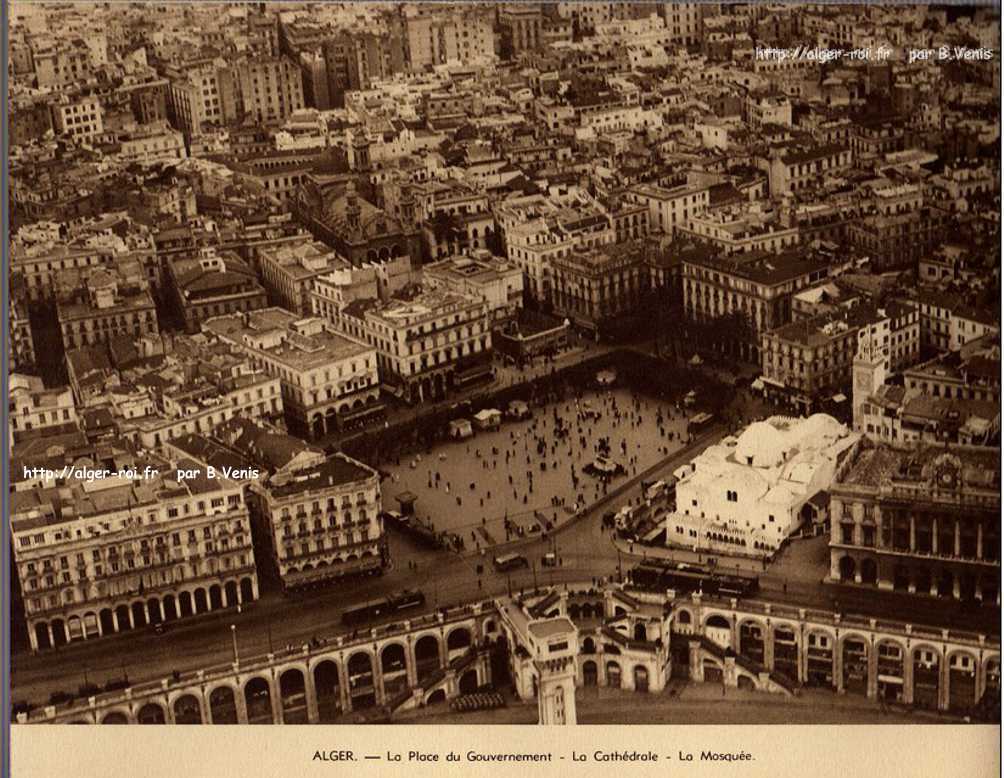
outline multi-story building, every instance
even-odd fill
[[[755,251],[777,253],[791,248],[802,242],[801,231],[792,218],[786,219],[775,210],[766,208],[759,202],[736,204],[708,209],[702,213],[690,215],[688,223],[676,225],[675,233],[683,237],[692,237],[722,254]]]
[[[817,414],[805,419],[775,417],[749,425],[738,437],[728,437],[676,471],[676,510],[666,515],[666,541],[670,545],[755,556],[771,556],[791,533],[816,521],[818,495],[828,489],[843,456],[860,437],[828,415]]]
[[[298,244],[289,244],[267,248],[257,253],[257,260],[263,284],[268,292],[272,302],[292,312],[308,317],[313,314],[311,298],[315,279],[336,270],[349,267],[348,262],[340,257],[325,244],[315,241],[305,241]]]
[[[95,96],[90,96],[77,99],[67,99],[52,105],[53,129],[56,134],[69,136],[74,142],[89,141],[103,133],[103,110],[99,99]]]
[[[500,258],[494,257],[484,248],[466,256],[456,256],[426,265],[421,269],[422,283],[429,289],[443,289],[458,295],[464,295],[483,300],[488,304],[488,317],[493,328],[500,327],[517,316],[523,304],[523,274],[519,268]]]
[[[903,385],[909,390],[918,390],[927,395],[937,398],[950,398],[972,400],[984,400],[1000,404],[1000,383],[1001,367],[999,338],[985,338],[969,344],[958,353],[952,352],[903,370]]]
[[[901,184],[873,189],[870,197],[865,198],[860,217],[849,225],[848,234],[851,245],[870,257],[873,270],[882,271],[893,269],[914,268],[921,257],[930,252],[943,236],[949,216],[939,209],[924,205],[923,193],[917,185]]]
[[[799,411],[810,413],[837,395],[849,398],[852,382],[852,370],[860,339],[866,334],[882,354],[882,370],[891,371],[890,345],[905,332],[913,337],[911,344],[899,344],[914,354],[919,354],[919,333],[916,323],[898,332],[892,331],[892,320],[887,311],[868,304],[863,303],[828,314],[790,323],[761,334],[762,379],[765,393],[773,398],[786,401]]]
[[[406,10],[402,24],[404,29],[403,41],[409,68],[414,72],[420,72],[427,67],[458,62],[464,64],[490,61],[495,55],[495,35],[492,14],[488,9],[474,8],[452,11],[448,14],[438,13],[435,6],[428,8],[412,6]]]
[[[626,198],[634,202],[647,205],[649,211],[648,222],[650,230],[672,236],[678,228],[688,226],[689,219],[702,213],[707,209],[709,204],[710,188],[705,186],[691,186],[683,185],[669,189],[647,184],[641,184],[629,188],[625,194]]]
[[[196,257],[172,258],[166,262],[168,285],[175,314],[183,324],[186,332],[197,333],[202,323],[211,317],[267,307],[267,295],[252,269],[234,253],[229,251],[218,251],[211,247],[204,247]]]
[[[49,36],[32,38],[30,45],[31,55],[37,87],[41,89],[57,89],[76,86],[89,80],[92,74],[92,59],[90,50],[85,42],[79,38],[56,40]]]
[[[920,595],[1000,603],[1000,449],[936,444],[901,448],[866,440],[842,463],[830,491],[831,531],[830,545],[831,579]]]
[[[146,338],[135,341],[135,352],[130,353],[121,341],[113,347],[89,347],[68,351],[66,360],[70,383],[79,404],[89,411],[102,412],[114,427],[117,439],[130,441],[147,449],[156,449],[184,435],[206,433],[236,417],[282,422],[283,402],[279,378],[252,367],[244,348],[200,335],[192,336],[176,335],[169,338]]]
[[[373,298],[356,300],[343,307],[332,309],[331,318],[339,331],[375,347],[381,382],[388,392],[412,403],[445,398],[449,392],[491,377],[492,338],[487,301],[442,290],[427,290],[414,286],[399,291],[386,303]]]
[[[238,117],[240,108],[238,86],[234,72],[221,61],[183,69],[168,69],[169,85],[167,93],[167,107],[172,123],[189,138],[201,134],[204,124],[223,125]]]
[[[68,386],[45,389],[42,379],[35,376],[14,373],[10,377],[9,417],[12,437],[18,440],[27,433],[45,435],[76,428],[78,421],[78,415],[72,391]]]
[[[957,294],[938,289],[920,288],[917,304],[920,311],[921,344],[927,348],[942,351],[957,352],[969,343],[999,332],[1000,326],[994,314],[989,308],[970,305]]]
[[[991,401],[935,397],[897,385],[884,384],[863,403],[859,415],[860,431],[873,440],[898,445],[934,444],[999,445],[1000,421],[1000,405]]]
[[[204,322],[203,330],[240,347],[247,353],[253,366],[280,379],[287,424],[292,432],[314,438],[355,426],[383,412],[377,368],[377,353],[374,347],[334,332],[323,319],[304,318],[279,308],[269,308],[240,315],[219,316]]]
[[[260,122],[285,119],[290,114],[304,107],[302,79],[298,65],[284,57],[248,58],[241,61],[235,66],[235,77],[239,90],[243,114]]]
[[[261,535],[270,541],[272,559],[284,592],[324,584],[348,575],[379,573],[388,561],[381,516],[381,496],[377,471],[341,453],[335,453],[321,463],[293,471],[274,474],[263,483],[252,488],[257,503],[256,518],[262,525]]]
[[[770,195],[776,197],[815,189],[827,178],[835,178],[847,172],[852,165],[852,153],[847,147],[837,144],[825,144],[805,148],[785,150],[771,157],[768,167]]]
[[[703,27],[704,5],[699,3],[671,3],[660,6],[664,15],[667,31],[672,41],[687,46],[697,45],[700,41],[703,33]]]
[[[507,200],[494,208],[495,218],[509,260],[523,270],[526,293],[541,304],[549,304],[552,292],[552,264],[555,259],[567,255],[577,246],[590,248],[615,241],[616,233],[611,215],[597,202],[581,190],[575,189],[566,195],[549,197],[534,195]]]
[[[639,240],[621,244],[608,244],[593,248],[576,247],[567,254],[552,260],[553,281],[552,300],[555,312],[570,319],[573,324],[594,333],[611,320],[629,312],[637,307],[648,287],[649,277],[645,244]]]
[[[500,8],[498,18],[501,31],[501,45],[503,56],[507,58],[513,58],[526,51],[532,51],[538,48],[542,43],[542,35],[544,23],[544,18],[541,8],[538,4],[512,4]]]
[[[36,360],[33,337],[29,319],[23,303],[15,298],[11,298],[9,312],[9,342],[10,346],[9,357],[9,369],[13,371],[21,369],[30,370],[34,365]]]
[[[768,125],[792,126],[792,105],[786,96],[779,94],[762,93],[752,90],[747,94],[743,107],[743,119],[754,128],[761,128]]]
[[[135,280],[124,278],[112,268],[97,268],[90,271],[84,280],[83,287],[72,296],[57,303],[57,317],[61,331],[64,348],[69,349],[106,342],[119,335],[127,335],[138,338],[159,332],[156,307],[145,279]]]
[[[208,478],[204,470],[192,461],[181,461],[177,466],[155,459],[131,461],[120,470],[95,477],[85,465],[74,465],[65,481],[52,487],[18,492],[11,496],[10,526],[15,565],[22,590],[31,647],[34,651],[228,607],[258,598],[258,586],[248,515],[241,483],[220,477]]]
[[[748,341],[738,344],[743,358],[760,363],[760,334],[790,322],[792,318],[791,303],[792,294],[824,280],[828,275],[828,262],[802,252],[789,251],[781,253],[751,252],[720,256],[705,252],[692,252],[683,259],[684,308],[688,318],[697,321],[706,321],[737,313],[744,315],[749,325]]]
[[[151,164],[158,162],[169,162],[183,160],[188,157],[183,134],[169,126],[166,119],[144,125],[135,126],[116,132],[112,135],[114,142],[104,147],[109,157],[114,157],[124,164],[134,163]]]

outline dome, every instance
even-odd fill
[[[755,467],[767,468],[779,466],[784,460],[785,454],[788,447],[785,435],[772,425],[766,422],[760,421],[752,424],[744,430],[738,439],[735,451],[735,460],[739,463],[745,465],[751,464]]]
[[[799,441],[805,445],[801,447],[815,448],[822,444],[829,443],[845,434],[846,430],[844,426],[829,414],[817,413],[804,420],[799,427],[798,432]]]

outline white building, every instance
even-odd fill
[[[814,505],[805,508],[815,496],[830,487],[839,458],[861,437],[828,415],[817,414],[807,418],[774,417],[751,424],[737,437],[728,437],[676,471],[676,511],[666,516],[667,544],[754,556],[768,555],[777,550],[784,539],[812,517]]]

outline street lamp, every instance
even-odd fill
[[[235,624],[231,624],[230,626],[232,638],[233,650],[233,662],[235,666],[239,665],[239,659]]]

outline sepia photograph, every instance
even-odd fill
[[[38,724],[391,724],[422,738],[423,725],[992,725],[999,737],[1001,686],[1000,4],[192,2],[13,2],[7,10],[7,309],[9,592],[7,714],[14,732]]]

